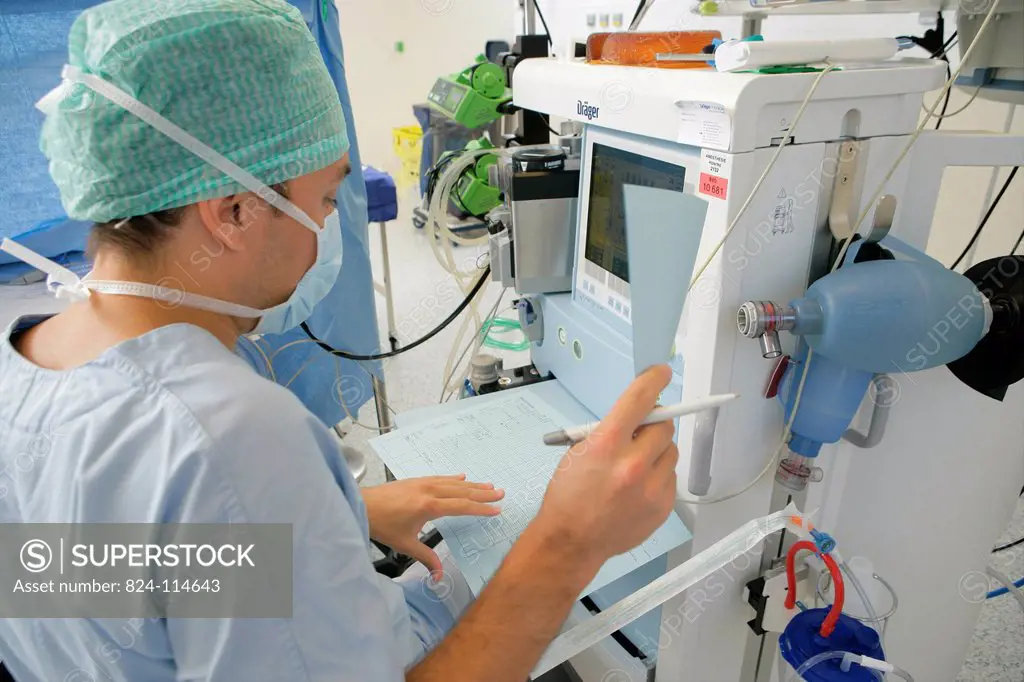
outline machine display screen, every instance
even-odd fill
[[[601,144],[594,144],[592,155],[587,233],[584,253],[586,260],[609,272],[624,283],[629,282],[623,185],[639,185],[684,192],[684,167]],[[587,267],[588,272],[593,272],[593,268]]]
[[[448,112],[454,114],[465,96],[467,90],[463,87],[442,78],[437,80],[428,97],[431,102]]]
[[[443,105],[446,110],[455,111],[461,102],[465,94],[464,90],[452,87],[448,93]]]

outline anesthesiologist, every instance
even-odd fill
[[[65,84],[44,100],[42,146],[69,217],[93,221],[91,274],[82,281],[52,263],[36,261],[71,305],[57,316],[22,316],[0,338],[0,465],[13,472],[18,455],[46,448],[30,470],[11,475],[0,509],[2,523],[286,523],[293,527],[293,610],[291,619],[162,619],[131,622],[132,646],[116,643],[128,619],[0,619],[0,656],[16,680],[379,682],[522,682],[561,626],[572,604],[607,559],[640,544],[665,520],[674,504],[676,454],[671,423],[640,426],[671,374],[663,366],[638,377],[591,438],[568,451],[536,515],[478,599],[460,614],[425,606],[423,584],[387,580],[375,573],[367,551],[370,536],[439,570],[440,560],[416,538],[425,521],[444,516],[496,514],[501,491],[456,477],[405,480],[359,491],[345,464],[336,439],[288,390],[259,376],[232,351],[242,333],[279,333],[300,324],[331,287],[343,263],[335,195],[349,170],[346,127],[336,90],[299,12],[280,0],[116,0],[84,11],[72,28]]]

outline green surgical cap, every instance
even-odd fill
[[[347,128],[338,95],[315,41],[298,10],[282,0],[114,0],[83,11],[72,27],[69,40],[69,63],[118,87],[269,185],[317,171],[338,161],[348,149]],[[249,191],[134,115],[77,82],[43,124],[41,145],[68,216],[75,219],[106,222]]]

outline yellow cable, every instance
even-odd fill
[[[787,135],[785,136],[738,212],[731,222],[725,233],[691,280],[689,287],[691,289],[710,265],[736,227],[779,158],[783,149],[794,136],[799,122],[825,74],[836,69],[835,65],[827,64],[814,81],[797,112]],[[799,385],[795,403],[781,440],[765,466],[753,480],[739,490],[726,494],[713,497],[688,498],[684,497],[679,498],[682,503],[701,505],[713,504],[732,499],[741,495],[751,489],[769,473],[789,439],[791,426],[795,417],[804,386],[811,354],[809,353],[805,362],[804,372]]]
[[[814,93],[817,89],[825,74],[836,69],[834,65],[828,64],[817,76],[797,112],[787,134],[783,138],[761,176],[756,182],[754,187],[729,225],[725,233],[691,279],[688,290],[692,288],[710,265],[736,227],[779,158],[783,150],[793,138],[799,123]]]
[[[964,111],[974,102],[983,86],[978,85],[965,104],[958,109],[952,112],[944,114],[936,114],[930,116],[937,119],[946,119],[958,115]],[[929,110],[922,101],[921,109],[927,113]]]
[[[259,346],[259,339],[257,339],[246,337],[249,342],[262,357],[264,361],[269,374],[269,378],[276,383],[276,375],[273,367],[271,358],[268,358],[267,353]]]

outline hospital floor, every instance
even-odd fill
[[[410,218],[411,201],[403,201],[401,217],[387,226],[396,324],[401,343],[417,339],[441,321],[462,298],[453,281],[436,262],[426,235],[412,226]],[[1020,682],[1024,674],[1024,617],[1017,603],[1010,596],[986,602],[983,608],[969,653],[956,682]],[[417,349],[388,361],[385,371],[390,405],[397,412],[437,403],[440,398],[445,363],[462,318]],[[366,443],[375,434],[354,426],[345,441],[364,450],[369,460],[364,486],[384,481],[383,466]],[[993,565],[1014,579],[1024,575],[1024,546],[994,556]],[[1000,542],[1008,542],[1024,535],[1024,503],[1022,499]],[[370,248],[378,278],[381,272],[379,228],[373,223],[370,227]],[[473,247],[459,247],[454,251],[461,267],[468,268],[482,251]],[[499,293],[498,284],[490,284],[480,307],[481,316],[491,309]],[[527,353],[497,352],[505,357],[507,366],[523,365],[528,359]],[[374,409],[371,402],[360,409],[360,422],[375,425]],[[386,338],[384,298],[377,296],[382,338]],[[501,302],[504,309],[511,303],[512,296],[510,291]]]

